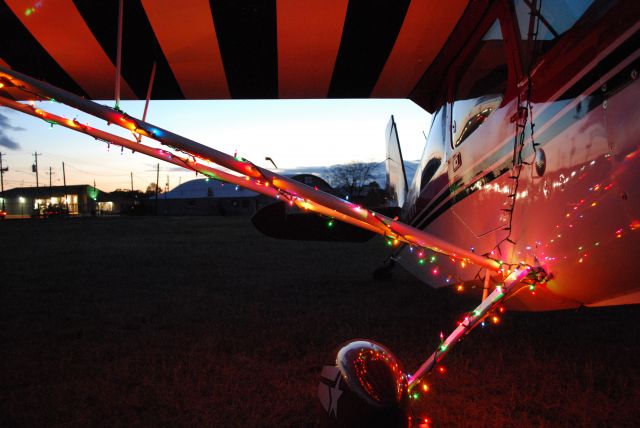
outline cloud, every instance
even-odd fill
[[[9,121],[9,118],[1,113],[0,114],[0,130],[2,129],[6,129],[16,131],[23,131],[27,130],[25,128],[11,125]]]
[[[24,128],[11,125],[8,118],[4,115],[0,113],[0,147],[5,147],[9,149],[16,150],[20,148],[20,145],[10,137],[6,135],[5,130],[19,131],[23,131],[26,129]]]
[[[5,147],[12,150],[18,150],[20,147],[20,145],[5,135],[0,130],[0,147]]]

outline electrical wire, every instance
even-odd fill
[[[534,5],[528,4],[531,9],[531,14],[536,18],[536,23],[535,30],[528,35],[529,41],[532,45],[532,51],[527,69],[527,82],[526,97],[523,101],[519,92],[518,95],[518,108],[516,120],[516,133],[514,138],[513,161],[514,174],[509,177],[513,182],[512,192],[507,197],[511,199],[510,207],[502,209],[508,216],[507,226],[501,230],[507,231],[506,236],[497,243],[493,250],[498,252],[502,256],[501,245],[507,242],[516,246],[516,242],[512,239],[513,227],[513,217],[516,206],[518,190],[520,185],[520,179],[524,165],[531,165],[532,163],[524,161],[522,154],[526,144],[526,125],[529,124],[530,130],[530,137],[534,155],[534,161],[537,154],[537,148],[540,145],[535,142],[534,135],[533,111],[531,102],[532,84],[531,72],[536,62],[538,55],[538,35],[541,21],[540,16],[542,5],[542,0],[541,1],[537,10],[533,10]],[[516,265],[510,264],[510,268]]]

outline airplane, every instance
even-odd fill
[[[632,0],[583,0],[579,1],[501,0],[450,1],[445,7],[434,1],[381,2],[380,8],[361,2],[267,2],[243,5],[188,0],[180,11],[167,7],[168,2],[145,0],[128,3],[125,16],[120,8],[118,32],[98,19],[102,15],[118,17],[116,6],[74,0],[49,9],[44,3],[25,10],[21,2],[10,0],[0,6],[0,18],[17,42],[0,50],[0,105],[255,191],[330,222],[336,220],[386,237],[394,252],[391,257],[429,285],[477,289],[481,301],[418,369],[409,374],[386,346],[367,340],[353,341],[339,350],[335,364],[322,369],[319,398],[334,425],[408,426],[408,396],[462,338],[501,307],[537,311],[640,303],[640,283],[635,279],[633,255],[640,252],[640,207],[639,201],[640,101],[640,6]],[[175,134],[120,111],[117,103],[120,96],[144,98],[146,77],[151,74],[147,103],[156,71],[163,84],[157,98],[190,98],[407,97],[434,115],[420,164],[411,182],[405,177],[395,123],[389,123],[387,169],[391,193],[400,210],[397,215],[385,215]],[[132,140],[51,113],[20,100],[54,100],[131,131]],[[139,70],[120,68],[121,56],[106,41],[123,38],[122,21],[139,24],[124,39],[138,48],[129,54]],[[205,54],[186,55],[180,48],[196,45],[204,36],[216,41]],[[46,27],[65,19],[73,40],[56,36]],[[116,108],[97,104],[89,99],[110,98],[116,72]],[[37,61],[15,52],[28,45]],[[252,30],[245,40],[237,33],[248,25]],[[151,139],[163,144],[162,150],[146,144]],[[87,56],[62,54],[71,50]],[[141,42],[153,47],[145,51]]]

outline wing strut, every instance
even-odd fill
[[[29,77],[18,72],[0,67],[0,83],[10,89],[16,89],[30,94],[35,99],[57,101],[140,135],[153,139],[191,158],[196,162],[213,163],[243,175],[244,181],[238,185],[249,188],[268,187],[274,188],[277,196],[306,209],[316,209],[318,213],[343,221],[348,217],[350,224],[354,221],[367,229],[387,237],[395,242],[426,248],[487,269],[496,272],[502,271],[502,262],[467,251],[428,233],[360,206],[257,166],[241,158],[234,157],[118,111],[77,96],[69,92]],[[84,131],[76,126],[76,130]]]
[[[212,178],[240,186],[275,199],[286,199],[277,189],[271,186],[262,185],[255,181],[249,180],[245,177],[232,174],[222,170],[200,163],[192,156],[176,154],[169,151],[155,148],[97,129],[70,119],[62,117],[27,104],[22,103],[0,96],[0,105],[4,106],[41,119],[49,123],[59,125],[90,136],[98,140],[103,141],[139,152],[151,157],[188,169],[195,171]],[[288,200],[302,209],[311,210],[320,214],[337,218],[342,221],[378,234],[379,230],[366,223],[351,217],[336,214],[331,210],[311,202],[305,202],[299,199]]]
[[[115,109],[119,111],[120,95],[121,69],[122,61],[122,42],[123,20],[123,7],[124,0],[119,0],[118,28],[117,37],[117,44],[116,65],[115,88]]]
[[[146,121],[146,117],[150,100],[156,73],[157,63],[158,62],[154,61],[152,67],[148,89],[146,97],[144,109],[142,119],[142,121]]]
[[[445,339],[441,342],[437,349],[431,355],[418,369],[414,374],[409,377],[409,390],[416,386],[422,378],[432,370],[444,357],[450,350],[456,344],[467,334],[476,327],[509,296],[513,295],[526,279],[530,279],[530,283],[535,287],[535,284],[543,282],[546,275],[541,268],[533,268],[529,266],[521,266],[509,274],[502,284],[497,286],[491,294],[485,299],[459,323],[458,327]]]

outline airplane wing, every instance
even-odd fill
[[[350,2],[346,0],[268,0],[247,2],[144,0],[124,1],[121,21],[118,1],[65,0],[32,2],[6,0],[0,3],[0,26],[3,30],[3,41],[0,45],[0,66],[13,69],[90,99],[114,99],[115,71],[120,63],[121,99],[145,99],[153,68],[156,74],[151,99],[227,99],[408,97],[431,65],[468,5],[468,0],[413,0],[370,2]],[[118,59],[119,28],[123,47]]]

